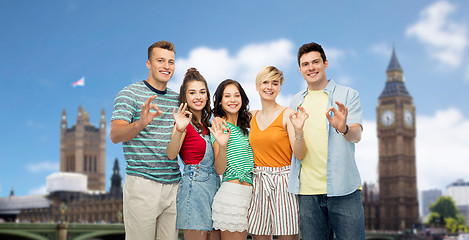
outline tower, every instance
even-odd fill
[[[76,124],[70,128],[68,128],[67,121],[67,114],[65,110],[62,111],[61,128],[60,155],[60,172],[69,172],[82,173],[88,176],[88,190],[92,190],[105,191],[105,175],[106,151],[105,146],[106,142],[106,126],[104,109],[101,111],[100,122],[98,128],[90,124],[89,119],[89,114],[79,105]]]
[[[118,161],[117,157],[114,162],[113,171],[111,179],[111,183],[110,194],[111,195],[115,197],[122,196],[122,178],[120,174],[120,170],[118,162]]]
[[[386,82],[385,87],[378,99],[378,104],[376,109],[377,117],[377,129],[379,153],[379,161],[378,165],[379,177],[380,205],[380,230],[403,230],[410,227],[419,221],[416,179],[415,138],[416,134],[415,109],[412,98],[406,88],[404,82],[403,71],[398,61],[394,48],[386,74]]]

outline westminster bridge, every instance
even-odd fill
[[[90,224],[68,223],[57,224],[55,223],[0,223],[0,239],[3,240],[92,240],[116,240],[125,239],[124,224]],[[419,239],[424,239],[421,238],[392,233],[388,233],[366,232],[366,240],[390,240]],[[182,230],[179,233],[179,239],[183,239]]]

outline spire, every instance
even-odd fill
[[[390,62],[386,71],[386,84],[384,89],[379,98],[393,97],[396,96],[403,96],[410,97],[410,96],[405,86],[404,81],[403,71],[398,61],[396,52],[394,46],[393,47],[392,54]]]
[[[113,169],[113,174],[120,175],[120,170],[118,162],[118,160],[119,159],[115,158]]]
[[[398,71],[402,72],[402,69],[397,58],[396,52],[395,51],[395,47],[393,46],[392,54],[391,59],[388,66],[387,71],[387,72],[392,71]]]
[[[110,196],[115,197],[121,197],[122,195],[122,179],[120,174],[120,170],[118,160],[119,159],[115,158],[113,169],[113,173],[111,179]]]
[[[61,125],[61,129],[62,131],[66,130],[68,125],[66,124],[68,124],[67,121],[67,114],[65,109],[64,108],[62,112]]]
[[[99,128],[105,130],[106,125],[105,112],[103,108],[101,111],[100,121]]]

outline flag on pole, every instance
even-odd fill
[[[82,78],[74,82],[73,82],[72,86],[74,87],[79,86],[83,86],[84,88],[85,84],[85,77],[82,77]]]

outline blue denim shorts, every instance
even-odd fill
[[[187,165],[183,174],[177,194],[177,216],[176,227],[180,229],[202,230],[209,231],[213,229],[212,212],[212,205],[213,199],[220,185],[220,178],[213,168],[201,168],[197,165]]]

